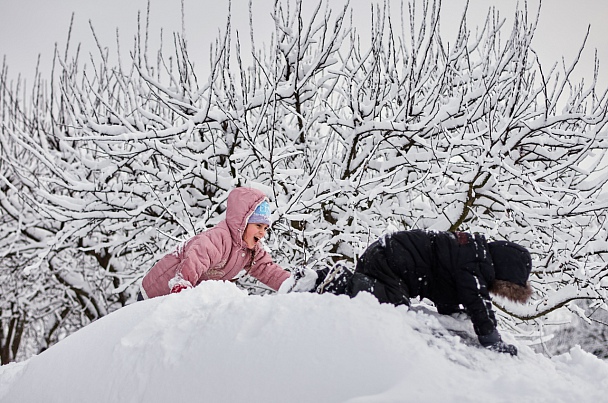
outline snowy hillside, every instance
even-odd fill
[[[29,360],[0,367],[0,401],[4,403],[53,402],[289,402],[405,402],[410,401],[443,402],[544,402],[602,401],[608,389],[608,364],[577,348],[564,355],[550,359],[535,353],[506,334],[505,338],[519,347],[520,355],[514,358],[467,345],[457,336],[451,335],[444,326],[458,325],[471,332],[469,325],[436,314],[420,306],[410,309],[378,304],[374,298],[366,294],[351,300],[343,296],[304,294],[249,296],[230,283],[206,282],[195,289],[130,305],[93,323]]]

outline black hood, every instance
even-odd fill
[[[491,255],[495,272],[495,279],[506,281],[525,287],[532,268],[532,261],[531,256],[527,249],[515,243],[506,241],[497,241],[488,243],[488,247]]]

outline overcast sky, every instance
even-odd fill
[[[103,46],[107,46],[114,51],[117,28],[123,49],[131,48],[137,27],[137,14],[140,9],[145,14],[148,0],[0,0],[0,55],[6,56],[10,77],[15,78],[19,72],[26,77],[33,77],[37,58],[40,53],[43,73],[49,70],[55,43],[64,52],[72,11],[75,15],[72,44],[82,43],[86,52],[94,51],[89,24],[90,20]],[[542,8],[540,21],[533,44],[541,59],[541,63],[547,68],[563,56],[569,61],[575,56],[587,30],[587,26],[591,24],[591,32],[583,58],[586,64],[579,74],[591,78],[593,55],[596,48],[605,66],[602,76],[608,76],[608,25],[605,21],[608,16],[608,1],[588,0],[545,0]],[[186,34],[193,57],[208,60],[210,43],[217,37],[218,29],[225,29],[228,0],[184,0],[186,15]],[[165,38],[169,38],[171,32],[181,30],[181,0],[151,0],[151,30],[153,37],[159,38],[160,27],[164,28]],[[514,11],[517,4],[517,0],[470,0],[468,18],[470,27],[482,22],[490,6],[494,5],[508,22],[505,34],[509,32]],[[442,25],[447,32],[454,30],[464,8],[465,0],[444,0],[442,7]],[[254,0],[254,22],[260,25],[260,32],[273,24],[269,17],[274,0]],[[369,12],[371,0],[350,0],[357,20],[361,19],[359,31],[363,34],[369,25]],[[248,0],[232,0],[233,12],[236,27],[246,30],[248,14],[247,10]],[[529,0],[528,4],[531,16],[535,15],[540,0]],[[394,12],[399,10],[399,0],[392,0]],[[331,4],[341,5],[345,0],[331,0]],[[316,4],[314,0],[304,0],[305,5]],[[260,40],[268,41],[268,36],[261,33]],[[443,40],[451,40],[454,33],[449,33]],[[601,83],[608,83],[608,79],[603,78]]]

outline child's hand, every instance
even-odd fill
[[[314,270],[307,268],[298,268],[292,273],[290,277],[286,279],[280,287],[278,291],[279,293],[300,292],[306,292],[310,291],[315,288],[316,282],[318,275]]]
[[[518,351],[516,347],[512,345],[506,343],[502,341],[500,341],[496,343],[485,347],[492,351],[502,353],[508,353],[512,356],[517,356]]]
[[[172,288],[170,292],[170,293],[175,294],[173,293],[178,293],[185,289],[191,288],[192,287],[184,284],[175,284]]]
[[[170,288],[170,293],[175,294],[173,293],[178,293],[185,289],[192,288],[192,284],[187,280],[186,280],[178,273],[178,274],[168,282],[169,290]]]
[[[483,335],[478,336],[481,345],[487,348],[492,351],[503,353],[508,353],[512,356],[516,356],[518,352],[516,347],[512,345],[503,342],[501,336],[495,328],[493,332],[487,335]]]

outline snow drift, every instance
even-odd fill
[[[472,334],[471,323],[440,316],[421,306],[410,308],[379,304],[371,295],[363,294],[351,300],[344,296],[305,294],[250,296],[230,283],[209,281],[182,293],[136,303],[121,309],[91,324],[29,360],[0,367],[0,401],[4,403],[49,402],[182,402],[195,401],[218,402],[363,402],[442,401],[476,402],[539,401],[565,402],[602,400],[608,390],[608,364],[576,347],[566,354],[550,359],[535,353],[503,332],[506,341],[518,345],[519,357],[490,352],[446,330],[454,327]]]

